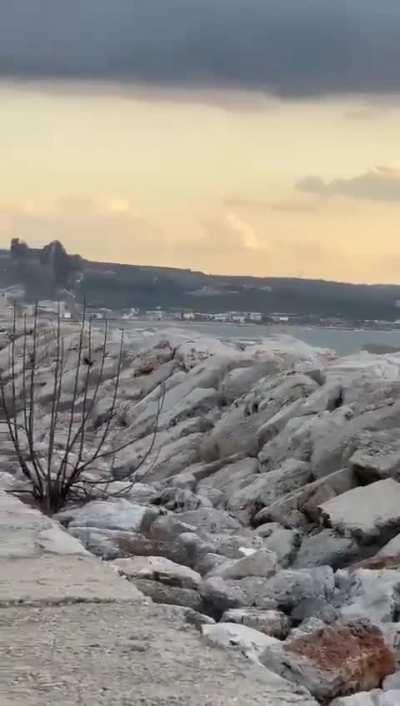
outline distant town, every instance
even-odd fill
[[[323,328],[350,330],[359,329],[382,330],[400,329],[400,319],[394,321],[359,319],[361,320],[349,320],[339,317],[322,318],[314,315],[302,315],[283,312],[272,313],[231,311],[209,313],[185,310],[168,310],[159,306],[154,309],[142,309],[138,307],[115,309],[104,307],[95,307],[88,305],[86,309],[87,316],[95,320],[109,320],[125,322],[145,321],[152,322],[187,322],[233,324],[237,325],[250,324],[268,326],[311,326]],[[4,289],[0,289],[0,308],[3,315],[12,311],[13,306],[17,305],[20,312],[32,316],[36,307],[41,316],[52,318],[59,316],[64,320],[78,320],[82,314],[82,304],[78,302],[76,296],[73,292],[66,290],[60,292],[64,299],[43,299],[34,304],[25,302],[25,288],[21,285],[13,285]]]

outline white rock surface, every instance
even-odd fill
[[[236,647],[252,661],[257,661],[259,656],[267,646],[279,642],[274,638],[269,636],[259,631],[241,624],[233,623],[219,623],[214,625],[202,625],[202,633],[210,643],[222,646],[228,648]]]
[[[195,589],[199,588],[202,576],[188,567],[177,564],[163,557],[143,557],[137,556],[132,558],[120,559],[115,560],[110,564],[122,575],[132,579],[138,578],[159,581],[166,584],[176,586],[183,588]]]
[[[399,690],[400,693],[400,671],[398,671],[393,674],[386,677],[383,682],[382,687],[385,692],[387,691],[398,690]]]
[[[100,529],[140,531],[146,518],[156,518],[158,514],[156,510],[132,503],[124,499],[107,501],[96,501],[90,502],[82,507],[61,512],[57,514],[57,519],[64,524],[67,524],[69,528],[78,527],[91,527]]]
[[[231,609],[225,612],[222,617],[221,622],[226,623],[233,623],[242,624],[257,630],[270,636],[282,640],[286,638],[290,629],[290,622],[288,618],[283,612],[276,610],[262,610],[255,608],[240,608],[238,609]]]
[[[386,479],[372,484],[368,486],[356,488],[345,493],[324,503],[320,507],[323,522],[345,534],[355,536],[366,543],[378,537],[382,533],[400,526],[400,484],[392,479]]]
[[[242,579],[251,576],[255,576],[262,577],[267,579],[274,575],[278,569],[278,562],[275,554],[267,550],[261,550],[250,553],[252,554],[241,559],[226,562],[213,571],[212,575],[221,577],[225,579]]]
[[[377,571],[366,569],[358,569],[356,570],[342,570],[336,573],[336,585],[344,591],[344,598],[345,602],[340,609],[343,616],[347,618],[358,617],[364,617],[377,624],[394,621],[400,607],[400,571],[385,569]]]

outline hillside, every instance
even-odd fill
[[[400,285],[360,285],[309,279],[209,275],[196,271],[173,268],[103,263],[85,260],[78,256],[67,255],[62,245],[56,241],[41,250],[31,249],[18,241],[17,249],[15,245],[9,250],[0,251],[0,286],[4,288],[18,282],[25,285],[28,299],[47,296],[56,296],[58,288],[69,287],[80,299],[85,296],[90,306],[117,309],[132,307],[150,309],[159,306],[165,309],[178,310],[186,309],[201,312],[234,311],[258,311],[264,314],[283,312],[303,317],[341,317],[353,321],[371,319],[394,321],[399,317]]]

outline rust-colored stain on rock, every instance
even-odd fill
[[[394,672],[396,667],[394,656],[384,641],[383,635],[378,628],[363,620],[359,620],[346,623],[340,622],[322,629],[311,635],[294,640],[285,646],[286,650],[300,655],[308,660],[316,668],[323,672],[337,675],[346,685],[346,694],[358,691],[370,690],[380,685],[384,677]]]

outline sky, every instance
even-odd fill
[[[68,250],[92,259],[189,268],[213,273],[308,277],[360,282],[400,282],[400,2],[394,0],[239,0],[8,0],[0,0],[0,125],[1,137],[0,246],[7,246],[12,236],[37,246],[59,238]]]

